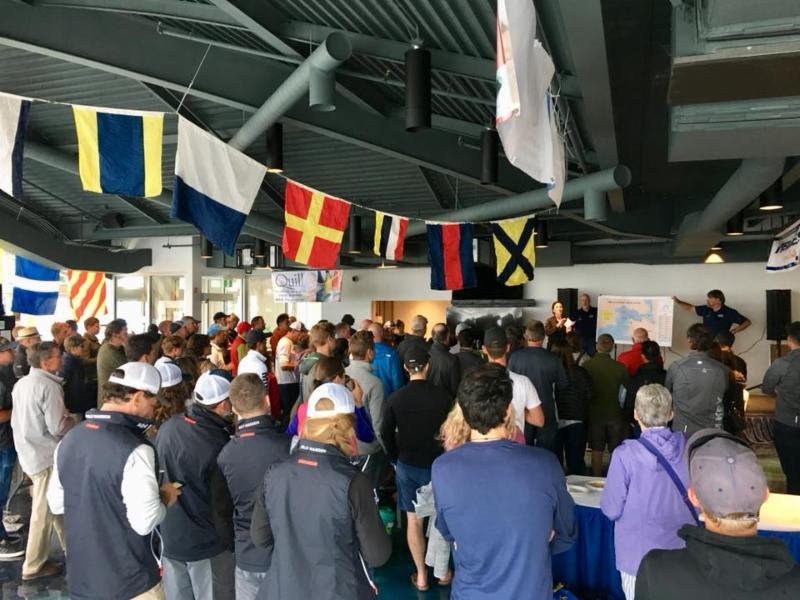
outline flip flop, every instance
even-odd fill
[[[439,586],[443,587],[447,587],[451,585],[452,583],[453,575],[451,574],[448,578],[438,579],[437,582]]]
[[[413,587],[419,592],[424,592],[429,590],[429,585],[427,585],[423,587],[418,586],[417,583],[417,575],[418,574],[414,573],[410,575],[410,580]]]

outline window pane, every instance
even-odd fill
[[[213,321],[213,315],[218,312],[223,312],[227,315],[234,313],[241,317],[243,313],[242,308],[241,278],[230,278],[202,277],[202,296],[203,308],[201,318],[204,332]]]
[[[175,321],[183,317],[184,305],[184,277],[178,276],[152,276],[151,281],[151,322],[157,324],[164,320]]]
[[[123,276],[115,278],[116,289],[116,317],[125,319],[130,333],[141,333],[147,330],[148,323],[147,299],[146,278],[141,276]]]
[[[286,307],[285,303],[275,303],[273,297],[271,277],[252,277],[248,279],[248,288],[247,301],[248,310],[247,314],[250,321],[257,316],[262,316],[266,324],[266,330],[270,331],[275,327],[277,316],[286,311]]]

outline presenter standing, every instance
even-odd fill
[[[737,335],[752,324],[750,320],[735,309],[726,305],[723,292],[715,289],[708,292],[706,304],[694,306],[690,303],[681,300],[674,296],[672,298],[674,302],[686,310],[693,311],[703,319],[703,323],[715,338],[721,331],[729,331]],[[735,325],[734,329],[730,328]]]

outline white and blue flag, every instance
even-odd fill
[[[231,256],[235,254],[236,243],[246,218],[250,212],[266,172],[265,167],[184,118],[179,117],[178,140],[171,216],[193,224],[208,240]]]
[[[16,256],[15,276],[12,300],[12,312],[33,315],[51,315],[55,313],[58,298],[59,278],[60,274],[59,270],[46,267],[28,259]]]
[[[22,171],[24,138],[28,114],[31,102],[20,97],[11,95],[0,94],[0,190],[17,199],[22,200]]]

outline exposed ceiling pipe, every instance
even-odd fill
[[[24,157],[64,171],[79,177],[78,159],[76,156],[33,140],[26,140],[24,147]],[[243,233],[266,239],[270,241],[278,241],[282,238],[283,224],[276,220],[260,214],[251,212],[243,229]],[[172,204],[172,193],[166,190],[159,196],[145,200],[152,201],[169,208]]]
[[[702,256],[714,244],[724,236],[723,229],[727,221],[753,202],[759,195],[782,175],[785,162],[785,157],[743,159],[739,167],[717,193],[704,210],[686,215],[681,224],[673,248],[673,256]]]
[[[304,61],[296,69],[250,118],[239,130],[228,143],[233,147],[243,151],[252,143],[261,137],[268,127],[274,123],[290,109],[309,91],[310,79],[313,71],[331,72],[351,56],[352,48],[349,38],[341,32],[333,32],[327,36],[322,44]]]
[[[547,187],[542,187],[535,190],[512,196],[504,197],[492,201],[469,207],[455,210],[433,216],[430,221],[484,221],[525,214],[538,209],[553,208],[552,201],[547,194]],[[623,188],[630,184],[631,178],[630,170],[624,164],[615,167],[570,180],[565,184],[561,203],[582,199],[587,190],[596,190],[604,193],[615,188]],[[423,222],[416,221],[408,225],[407,236],[419,235],[425,232],[425,226]]]

